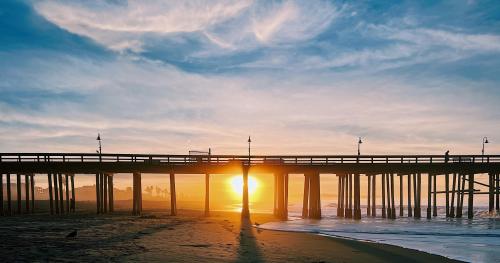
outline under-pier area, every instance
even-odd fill
[[[445,217],[461,217],[466,215],[471,220],[474,216],[474,199],[480,195],[488,195],[489,212],[499,212],[500,196],[500,155],[381,155],[315,155],[309,156],[201,155],[96,154],[76,153],[0,153],[0,177],[2,184],[0,188],[0,212],[3,216],[35,212],[34,177],[44,176],[48,182],[50,214],[62,214],[75,212],[74,182],[77,178],[76,174],[90,174],[95,176],[96,194],[96,213],[114,212],[113,177],[126,173],[133,174],[133,203],[132,214],[139,215],[142,211],[142,189],[141,180],[142,174],[165,174],[165,178],[170,181],[170,199],[171,215],[177,215],[177,207],[175,183],[176,178],[185,174],[205,174],[205,214],[210,215],[210,177],[220,174],[241,174],[243,178],[242,205],[242,216],[250,216],[248,184],[248,174],[267,174],[274,177],[274,194],[274,215],[283,220],[288,219],[289,174],[304,174],[303,205],[302,218],[321,219],[321,185],[320,176],[335,176],[338,181],[338,189],[329,189],[337,195],[337,216],[361,220],[362,214],[370,217],[380,216],[384,218],[393,219],[404,216],[418,218],[425,217],[430,219],[438,214],[437,195],[445,196]],[[22,181],[25,185],[25,208],[21,205]],[[14,202],[12,195],[12,180],[15,180],[17,197]],[[362,213],[361,196],[366,196],[365,212]],[[360,182],[361,177],[366,177],[367,185],[362,188]],[[422,183],[423,179],[426,187],[426,196],[422,196]],[[395,195],[395,182],[399,181],[399,195]],[[426,208],[422,215],[422,200]],[[482,192],[479,187],[488,189]],[[3,193],[5,187],[7,194]]]

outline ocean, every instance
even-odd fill
[[[477,207],[473,221],[468,219],[464,209],[465,218],[445,218],[445,212],[443,207],[438,207],[439,215],[430,220],[426,219],[426,207],[422,207],[422,214],[424,218],[418,219],[411,218],[405,217],[398,217],[394,220],[380,218],[381,212],[379,208],[377,212],[378,218],[368,217],[364,214],[361,220],[344,219],[336,217],[336,208],[331,206],[322,207],[323,219],[317,220],[301,219],[297,207],[290,207],[290,220],[283,222],[273,222],[262,224],[259,228],[285,231],[308,232],[328,236],[346,238],[393,245],[417,250],[439,255],[458,260],[470,262],[500,262],[500,215],[490,215],[484,207]],[[399,214],[399,208],[395,211]]]

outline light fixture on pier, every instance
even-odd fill
[[[100,133],[98,133],[98,135],[96,139],[98,142],[99,149],[98,152],[100,154],[102,154],[102,149],[101,140]]]
[[[489,143],[488,139],[487,137],[483,137],[482,144],[482,155],[484,155],[485,148],[485,144]]]
[[[358,157],[360,154],[360,145],[363,143],[361,137],[359,137],[358,142]]]
[[[248,140],[248,154],[249,164],[250,164],[251,148],[251,141],[252,143],[251,138],[249,135]]]

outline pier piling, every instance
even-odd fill
[[[412,185],[411,187],[412,174],[410,173],[408,173],[407,184],[407,192],[408,212],[408,217],[412,217],[413,216],[412,209],[411,197],[412,193],[411,194]]]
[[[447,172],[445,175],[445,214],[447,218],[450,216],[449,199],[449,175]]]
[[[100,198],[100,178],[99,173],[96,173],[96,183],[95,187],[96,195],[96,202],[97,214],[100,214],[101,211],[100,206],[101,205]],[[133,177],[133,182],[135,183],[134,177]],[[135,191],[135,184],[133,188]],[[134,207],[135,209],[135,205],[134,203]],[[135,195],[134,196],[135,198]],[[135,212],[134,213],[135,215]]]
[[[437,176],[435,173],[433,176],[433,216],[436,217],[437,215]]]
[[[474,215],[473,211],[474,203],[474,173],[470,173],[468,177],[469,186],[468,187],[468,219],[472,219]]]
[[[22,208],[21,201],[22,203],[21,194],[21,175],[19,174],[17,174],[16,186],[17,194],[17,213],[20,214],[22,213]]]
[[[427,207],[427,219],[431,219],[431,204],[432,200],[431,196],[432,190],[432,175],[430,174],[427,175],[428,179],[428,183],[427,200],[428,200]]]
[[[114,175],[112,174],[108,176],[108,188],[109,206],[109,212],[114,212],[114,186],[113,181]],[[73,189],[74,191],[74,186]],[[74,200],[74,195],[73,198]]]
[[[403,176],[402,174],[398,174],[400,179],[399,182],[399,186],[400,186],[399,190],[400,196],[400,204],[399,209],[400,207],[399,216],[402,217],[404,216],[404,210],[403,189]]]
[[[372,211],[371,215],[374,217],[376,217],[376,174],[373,174],[372,177]]]
[[[0,173],[0,216],[4,216],[4,194],[3,187],[4,189],[3,178],[3,174]]]
[[[52,178],[52,174],[50,173],[48,173],[48,180],[49,196],[49,200],[50,214],[53,215],[54,213],[54,199],[53,195]]]
[[[309,176],[308,174],[304,174],[304,188],[303,201],[302,218],[308,218],[309,216],[309,203],[310,187],[309,182],[310,184]]]
[[[35,189],[34,174],[32,174],[30,175],[31,185],[30,183],[31,189],[31,213],[34,213],[35,209]]]
[[[65,174],[65,179],[66,187],[65,185],[66,202],[66,213],[68,213],[70,212],[70,208],[69,191],[69,175],[67,174]]]
[[[11,184],[11,177],[9,172],[6,176],[7,182],[7,213],[8,215],[12,215],[12,207]]]
[[[371,216],[371,175],[367,175],[367,215],[368,217]]]
[[[450,209],[449,216],[453,218],[454,216],[455,218],[455,196],[456,188],[457,174],[455,173],[453,173],[452,181],[452,185],[451,198]],[[458,199],[458,196],[457,197]]]
[[[53,191],[54,193],[55,213],[58,214],[60,213],[59,206],[59,199],[58,182],[58,174],[56,173],[54,174],[53,175],[53,180],[54,184]]]
[[[386,213],[385,198],[385,188],[386,174],[384,173],[382,173],[381,177],[381,181],[382,201],[382,218],[386,218]]]
[[[175,174],[171,173],[170,176],[170,191],[171,197],[170,195],[171,204],[170,209],[172,217],[177,215],[176,196],[176,191],[175,178]]]
[[[26,213],[30,213],[30,184],[29,175],[27,174],[25,174],[25,207]]]
[[[62,174],[60,173],[59,172],[58,177],[59,189],[58,187],[59,193],[60,209],[60,213],[63,214],[64,214],[65,209],[64,208],[63,188]]]

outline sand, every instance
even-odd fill
[[[0,257],[2,262],[25,261],[86,261],[97,262],[112,261],[123,262],[130,261],[153,262],[441,262],[452,261],[446,258],[399,247],[327,237],[306,233],[297,233],[263,230],[253,227],[249,221],[242,221],[239,213],[223,212],[212,212],[211,217],[203,217],[200,211],[179,210],[179,215],[175,217],[169,216],[167,212],[145,211],[141,217],[131,216],[129,212],[124,211],[106,215],[96,215],[90,212],[61,216],[50,216],[43,214],[4,217],[0,218]],[[275,219],[271,215],[253,214],[251,222],[264,223]],[[73,238],[66,237],[72,230],[77,230],[77,236]]]

